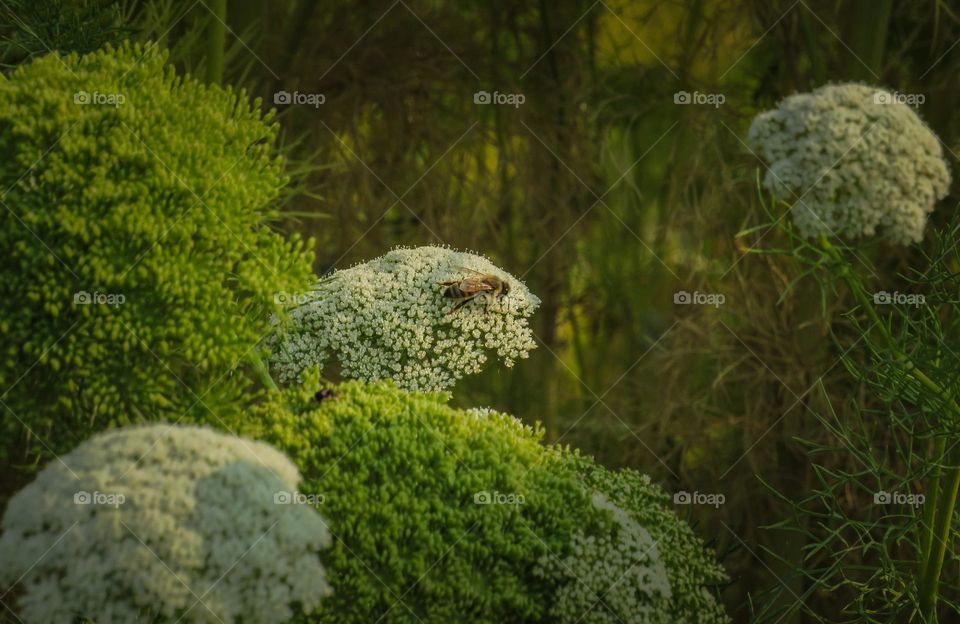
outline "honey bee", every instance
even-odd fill
[[[441,282],[437,284],[444,287],[443,296],[447,298],[460,300],[447,314],[455,312],[474,299],[481,296],[501,297],[509,295],[510,289],[510,283],[494,275],[484,274],[478,271],[463,267],[458,267],[463,271],[475,274],[474,275],[455,280]]]

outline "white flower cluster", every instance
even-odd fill
[[[873,236],[880,230],[898,245],[921,241],[927,217],[936,202],[946,195],[950,182],[950,174],[938,139],[910,107],[889,91],[858,84],[836,84],[822,87],[810,93],[794,95],[783,100],[777,108],[758,115],[749,128],[748,142],[770,166],[762,183],[772,194],[793,204],[791,215],[800,234],[810,238],[828,234],[849,237]]]
[[[610,502],[598,492],[592,496],[594,507],[609,512],[612,520],[610,531],[595,535],[580,531],[573,535],[570,554],[562,558],[548,554],[541,561],[536,573],[559,585],[551,610],[552,620],[564,624],[673,624],[670,583],[656,543],[651,535],[622,509]]]
[[[289,322],[274,340],[272,362],[282,381],[297,379],[306,368],[325,363],[332,354],[339,360],[342,376],[367,381],[392,378],[400,388],[416,391],[448,390],[460,377],[480,371],[491,352],[510,367],[516,359],[526,357],[535,344],[528,320],[540,302],[519,280],[478,255],[440,247],[398,248],[376,259],[333,274],[318,283],[305,302],[289,311]],[[445,297],[442,283],[490,274],[510,284],[507,296],[480,296],[454,312],[460,299]]]
[[[71,624],[81,617],[103,624],[149,621],[282,623],[293,617],[295,606],[311,612],[330,591],[317,553],[330,542],[325,522],[311,506],[275,503],[275,493],[294,490],[300,478],[295,466],[271,446],[198,428],[156,425],[121,429],[97,435],[42,470],[35,480],[9,501],[0,538],[0,586],[19,592],[19,617],[26,623]]]
[[[696,622],[700,624],[729,624],[730,620],[714,592],[728,582],[726,573],[716,560],[715,556],[694,533],[688,524],[678,518],[666,505],[670,499],[661,489],[653,484],[649,476],[627,469],[610,471],[588,464],[584,473],[588,486],[601,493],[606,499],[627,513],[629,518],[649,531],[657,543],[660,560],[665,568],[673,598],[667,622]]]

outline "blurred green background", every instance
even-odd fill
[[[1,60],[10,67],[53,49],[82,52],[125,38],[156,42],[170,50],[172,63],[195,75],[244,89],[278,111],[292,182],[279,228],[315,237],[318,275],[377,256],[397,245],[443,244],[483,253],[525,282],[544,302],[534,321],[540,349],[512,369],[490,371],[460,382],[454,401],[463,406],[488,405],[546,425],[550,439],[580,448],[610,466],[632,466],[672,490],[724,494],[723,506],[676,506],[719,551],[734,580],[723,595],[737,621],[750,621],[758,597],[773,591],[774,601],[829,610],[829,590],[793,578],[771,552],[796,560],[802,547],[787,535],[763,529],[787,514],[768,486],[797,497],[812,487],[809,459],[797,436],[831,443],[810,412],[843,403],[856,391],[838,361],[843,321],[819,306],[803,283],[782,298],[797,273],[789,260],[745,255],[747,246],[776,247],[777,235],[761,231],[737,240],[736,232],[763,222],[756,194],[757,159],[742,142],[751,118],[787,95],[833,81],[861,81],[924,97],[919,112],[941,138],[949,161],[955,165],[960,100],[960,6],[938,0],[797,0],[395,1],[232,0],[78,1],[1,0]],[[720,306],[674,303],[680,292],[723,294]],[[883,257],[891,277],[915,260],[906,249]],[[934,219],[957,204],[953,194]]]

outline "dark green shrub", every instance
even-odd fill
[[[704,586],[722,579],[721,571],[687,526],[664,507],[664,493],[638,476],[610,473],[568,450],[541,445],[541,431],[526,427],[513,417],[486,410],[457,410],[446,404],[446,395],[409,393],[386,383],[347,382],[336,387],[334,397],[313,398],[321,383],[315,373],[236,424],[249,435],[263,439],[289,455],[303,472],[302,492],[324,497],[318,508],[329,521],[334,545],[322,555],[333,591],[311,622],[492,622],[579,621],[581,614],[591,616],[584,622],[722,622],[724,615]],[[590,557],[575,551],[574,534],[586,535],[585,544],[602,535],[615,544],[626,542],[614,514],[596,505],[595,489],[615,504],[629,504],[633,521],[654,523],[646,529],[658,542],[651,565],[676,582],[675,592],[657,604],[642,600],[652,580],[642,575],[622,579],[635,565],[610,571],[604,594],[616,580],[639,582],[619,594],[641,604],[635,613],[606,614],[604,607],[590,610],[603,596],[565,592],[567,604],[579,612],[552,613],[552,606],[573,579],[540,573],[546,567],[565,570],[564,557]]]
[[[270,205],[285,182],[281,161],[272,152],[278,127],[245,94],[176,76],[161,52],[134,45],[82,55],[48,55],[21,66],[0,82],[0,198],[0,262],[5,276],[0,282],[0,387],[4,409],[1,432],[10,461],[68,450],[94,431],[115,425],[158,418],[202,420],[243,407],[236,399],[248,384],[236,371],[268,329],[276,291],[297,291],[310,283],[310,255],[299,240],[286,241],[266,225],[276,215]]]

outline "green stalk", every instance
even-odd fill
[[[264,386],[270,390],[277,391],[278,387],[269,372],[268,368],[255,348],[249,351],[247,359],[259,379]]]
[[[209,0],[210,15],[207,40],[208,49],[207,54],[207,82],[220,85],[222,81],[224,68],[224,51],[226,35],[226,26],[227,0]]]
[[[800,18],[801,31],[806,47],[811,69],[815,82],[818,86],[824,84],[826,80],[826,70],[820,45],[816,38],[816,33],[814,29],[809,11],[800,11]]]
[[[940,578],[960,485],[960,453],[951,452],[948,466],[944,470],[938,467],[930,485],[931,501],[927,503],[931,511],[925,510],[925,517],[928,521],[921,542],[921,551],[918,563],[919,574],[918,587],[921,621],[927,624],[934,624],[938,621],[936,612]],[[943,401],[951,411],[960,417],[960,408],[947,391],[915,366],[906,354],[897,349],[896,344],[861,287],[844,267],[841,274],[854,296],[894,351],[908,373]],[[832,259],[843,264],[840,254],[825,237],[821,237],[821,245]],[[941,435],[936,444],[938,464],[945,451],[945,437]]]
[[[957,494],[960,489],[960,469],[953,457],[950,465],[938,479],[940,486],[948,496],[939,498],[931,541],[931,548],[924,572],[921,576],[920,599],[920,610],[922,621],[928,624],[935,624],[937,620],[936,608],[938,596],[939,582],[951,529]]]
[[[928,490],[923,519],[920,564],[925,567],[925,562],[929,561],[933,545],[933,528],[935,520],[935,510],[938,504],[939,490],[939,482],[942,477],[942,470],[941,465],[944,459],[946,440],[946,436],[938,436],[935,445],[935,455],[938,463],[932,476]],[[922,566],[919,572],[919,581],[924,581],[926,570]]]

